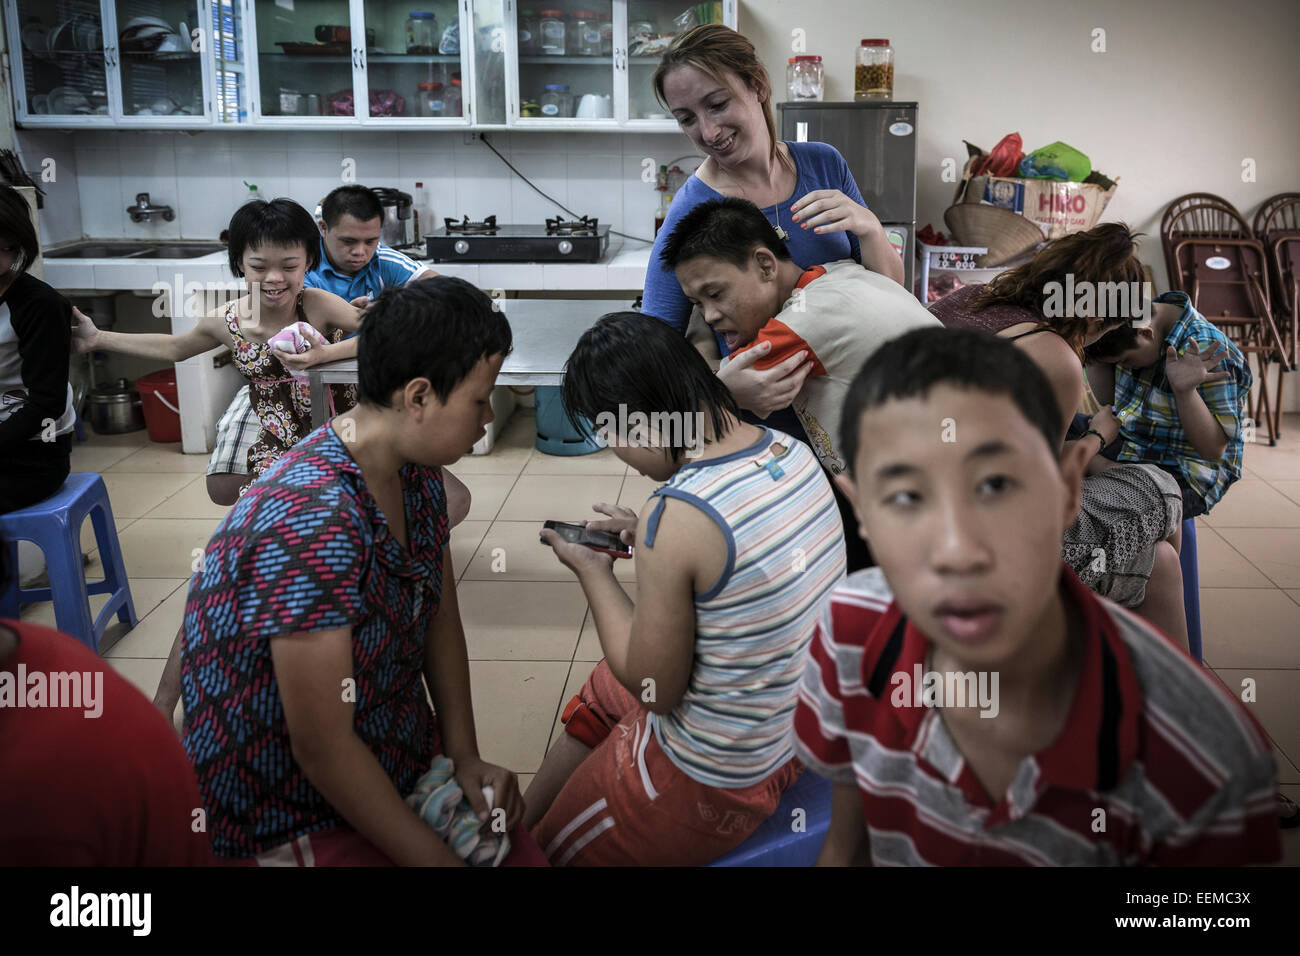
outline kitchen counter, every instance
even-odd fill
[[[643,287],[651,246],[612,236],[605,257],[594,263],[427,263],[441,274],[460,277],[487,291],[498,289],[508,292],[605,290],[638,293]],[[45,282],[68,294],[109,291],[153,292],[160,283],[181,293],[188,283],[229,283],[237,281],[229,271],[224,250],[202,256],[184,259],[44,258]]]

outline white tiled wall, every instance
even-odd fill
[[[77,238],[216,238],[247,194],[244,181],[255,184],[263,197],[289,196],[310,209],[351,170],[357,182],[412,190],[417,179],[425,183],[437,225],[444,216],[481,218],[494,213],[502,223],[535,223],[562,212],[516,176],[482,141],[465,142],[464,132],[376,132],[356,133],[217,131],[198,133],[99,131],[58,132],[17,131],[25,168],[36,173],[45,157],[55,157],[59,174],[54,182],[43,184],[48,196],[42,215],[42,231],[48,242]],[[656,166],[692,152],[688,141],[678,134],[536,133],[487,133],[491,144],[543,191],[578,214],[595,215],[615,229],[649,240],[659,196],[642,177],[645,157]],[[125,211],[139,192],[148,192],[153,203],[173,206],[177,214],[173,222],[131,223]]]

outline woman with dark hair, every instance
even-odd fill
[[[1135,235],[1124,223],[1108,223],[1049,242],[1031,261],[1001,274],[988,284],[964,286],[928,307],[946,327],[984,330],[1014,342],[1044,371],[1056,395],[1065,429],[1069,430],[1086,396],[1082,352],[1106,333],[1141,316],[1147,306],[1143,272],[1135,252]],[[1177,481],[1154,465],[1130,464],[1085,477],[1080,513],[1064,538],[1063,557],[1087,587],[1137,612],[1186,647],[1188,642],[1178,550],[1181,544],[1182,500]],[[1105,407],[1085,427],[1067,431],[1067,437],[1105,446],[1118,436],[1119,424]]]
[[[360,328],[361,311],[328,291],[303,287],[306,272],[316,267],[320,254],[319,231],[309,212],[292,200],[281,198],[268,202],[254,199],[236,211],[229,225],[229,262],[232,273],[248,280],[249,293],[200,318],[194,328],[183,334],[126,334],[99,330],[88,317],[77,311],[79,326],[74,335],[74,352],[102,349],[175,363],[221,345],[232,347],[237,368],[250,382],[251,398],[261,429],[249,453],[250,475],[229,475],[243,490],[311,430],[311,392],[306,382],[289,374],[325,360],[355,357],[355,339],[330,354],[316,348],[300,354],[278,351],[267,343],[276,333],[301,320],[334,343]],[[355,386],[331,386],[336,411],[346,410],[356,404]]]
[[[27,200],[11,186],[0,186],[0,407],[0,513],[7,513],[42,501],[60,488],[70,469],[71,435],[75,422],[72,390],[68,380],[72,309],[70,303],[53,288],[26,272],[40,251]]]

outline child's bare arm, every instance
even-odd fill
[[[344,681],[354,678],[351,627],[277,637],[271,640],[272,661],[283,705],[293,756],[311,782],[350,825],[392,860],[401,865],[462,865],[455,853],[407,806],[372,752],[354,731],[354,706],[343,695]]]
[[[229,338],[219,320],[209,316],[202,317],[191,330],[179,335],[163,333],[122,333],[97,329],[90,317],[73,308],[79,325],[73,334],[72,345],[73,355],[98,350],[103,350],[170,362],[179,362],[217,347],[230,344]]]
[[[333,329],[341,329],[346,332],[353,333],[359,331],[362,320],[363,311],[340,297],[324,289],[306,288],[303,292],[303,308],[309,322],[319,331],[328,336]]]
[[[862,798],[856,783],[835,783],[832,792],[832,817],[825,840],[816,862],[816,866],[870,866],[869,842],[862,804]]]

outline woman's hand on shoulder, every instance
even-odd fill
[[[809,192],[794,203],[791,209],[793,220],[804,229],[810,229],[819,234],[848,231],[864,238],[883,233],[883,227],[874,213],[838,189],[823,189]]]
[[[801,351],[769,369],[759,370],[753,368],[754,363],[767,354],[771,347],[767,342],[741,352],[718,371],[718,378],[732,394],[739,406],[765,418],[773,412],[788,406],[798,394],[812,369],[807,351]]]

